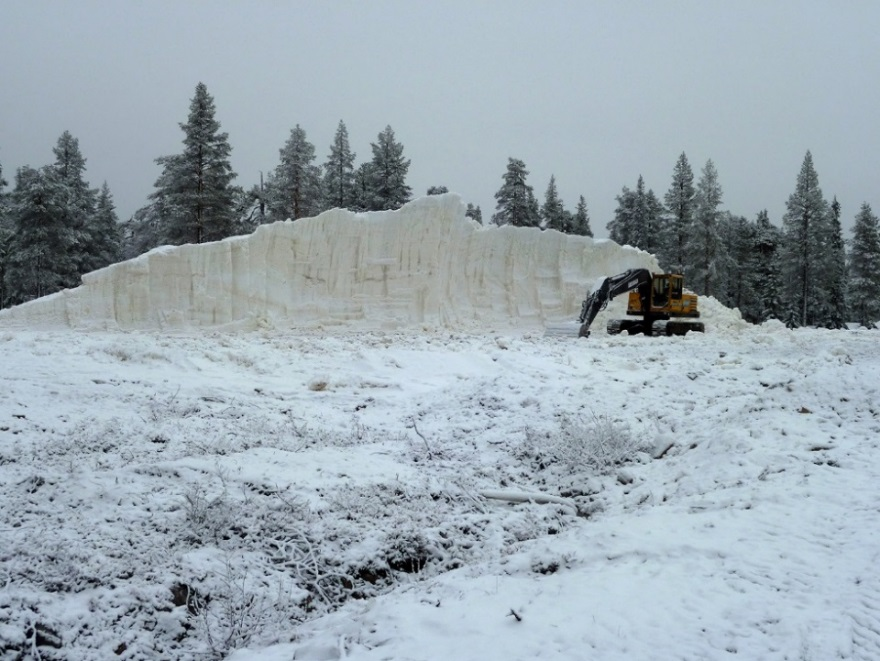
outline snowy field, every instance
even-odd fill
[[[589,339],[546,338],[541,332],[353,331],[144,332],[0,329],[0,659],[52,659],[415,660],[880,659],[880,332],[789,331],[774,323],[751,328],[707,300],[707,333],[677,338],[611,337],[599,332]]]

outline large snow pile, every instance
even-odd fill
[[[569,319],[577,315],[586,292],[597,277],[639,267],[658,269],[653,255],[606,241],[529,228],[499,227],[483,228],[466,217],[460,197],[451,194],[418,199],[398,211],[362,214],[336,209],[312,218],[260,226],[253,234],[209,244],[159,248],[132,260],[85,275],[82,286],[0,312],[3,324],[138,329],[235,326],[242,327],[299,327],[340,325],[384,329],[411,326],[465,328],[541,325],[544,321]]]
[[[234,661],[329,660],[592,661],[694,659],[880,659],[880,590],[877,509],[880,498],[880,333],[790,329],[770,324],[741,330],[666,338],[595,335],[587,340],[546,338],[540,333],[497,334],[438,331],[328,333],[266,330],[245,333],[0,330],[0,659],[219,659],[231,654]]]

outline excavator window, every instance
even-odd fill
[[[668,304],[669,296],[669,277],[655,277],[652,284],[652,307],[664,307]]]
[[[683,286],[683,279],[680,277],[671,278],[671,300],[682,300]]]

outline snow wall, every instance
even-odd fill
[[[576,321],[583,299],[599,277],[639,267],[658,270],[656,259],[648,253],[607,240],[596,240],[532,228],[483,227],[465,216],[465,206],[456,194],[420,198],[395,211],[357,214],[336,208],[315,217],[260,226],[253,234],[207,244],[160,247],[131,260],[84,275],[82,285],[0,312],[0,326],[142,329],[166,329],[204,327],[348,327],[388,329],[422,325],[461,328],[540,326],[548,321]]]

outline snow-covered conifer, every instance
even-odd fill
[[[88,261],[88,270],[93,270],[105,267],[118,261],[121,256],[121,238],[120,229],[113,199],[108,184],[104,182],[97,199],[95,210],[87,223],[86,232],[88,243],[87,257]]]
[[[565,211],[563,202],[559,197],[555,178],[552,174],[549,183],[545,193],[545,201],[541,208],[542,226],[546,229],[551,229],[563,232],[565,231]]]
[[[779,253],[782,241],[782,231],[770,222],[768,211],[762,210],[757,216],[755,223],[751,226],[748,234],[747,257],[733,255],[733,259],[744,262],[741,270],[746,302],[740,309],[745,319],[754,323],[761,323],[772,318],[781,320],[785,317],[782,302],[782,285]]]
[[[370,211],[373,198],[373,189],[372,162],[367,161],[360,164],[354,174],[354,187],[352,197],[352,202],[350,208],[356,211]]]
[[[828,205],[823,197],[811,154],[808,150],[797,178],[796,187],[786,203],[787,210],[783,218],[784,238],[782,253],[782,263],[785,292],[784,297],[787,305],[786,324],[802,326],[816,323],[821,294],[819,284],[822,244],[822,238],[825,234],[825,226],[828,221]]]
[[[665,206],[670,218],[670,225],[667,242],[661,255],[661,261],[665,264],[667,269],[680,273],[684,273],[686,241],[690,231],[693,218],[696,192],[694,185],[694,175],[685,153],[682,152],[674,168],[671,185],[664,197]]]
[[[234,198],[231,183],[236,175],[232,170],[230,160],[231,147],[228,141],[228,134],[219,132],[220,125],[215,116],[214,100],[203,83],[198,83],[191,104],[187,122],[179,124],[184,133],[184,149],[182,154],[161,157],[155,160],[163,169],[151,197],[160,220],[164,240],[172,244],[200,243],[222,239],[232,234],[234,219]]]
[[[718,173],[711,158],[703,168],[700,180],[697,185],[694,201],[693,217],[685,244],[685,257],[684,274],[690,286],[698,293],[706,295],[714,295],[717,281],[723,266],[724,248],[719,235],[720,206],[722,197],[722,189],[718,180]]]
[[[376,143],[371,143],[373,156],[370,169],[370,185],[372,196],[370,210],[397,210],[411,199],[412,189],[405,183],[411,161],[403,156],[403,144],[396,141],[393,129],[389,124],[378,136]]]
[[[621,192],[616,198],[618,205],[614,213],[614,218],[607,224],[606,229],[608,230],[610,239],[621,245],[631,245],[633,238],[633,229],[632,229],[636,203],[636,193],[632,191],[625,185]]]
[[[506,171],[502,178],[504,182],[500,189],[495,193],[496,205],[496,211],[492,217],[492,222],[497,225],[510,225],[520,227],[537,227],[540,221],[539,215],[536,211],[537,203],[532,187],[527,183],[528,171],[523,161],[519,159],[509,158]]]
[[[821,244],[818,283],[821,293],[820,298],[821,302],[817,309],[817,323],[828,328],[837,329],[845,329],[848,315],[847,304],[847,294],[848,284],[845,243],[840,219],[841,211],[840,205],[835,196],[830,206],[827,220],[823,227],[823,233],[820,237]]]
[[[481,224],[482,224],[482,214],[481,209],[479,205],[473,205],[472,203],[468,203],[466,209],[465,216],[472,219]]]
[[[336,208],[348,208],[354,206],[355,194],[355,170],[354,165],[356,154],[351,150],[347,128],[344,122],[340,119],[327,159],[323,165],[324,173],[323,188],[325,209]]]
[[[850,287],[849,292],[850,309],[855,321],[868,328],[875,328],[880,320],[880,222],[868,203],[863,203],[856,217],[852,230],[853,234],[849,258]]]
[[[16,304],[78,285],[80,264],[78,249],[79,238],[68,217],[70,188],[61,180],[59,171],[51,165],[38,170],[28,167],[21,168],[17,173],[11,208],[13,227],[5,276],[8,303]]]
[[[661,246],[662,232],[662,206],[652,190],[646,190],[644,179],[640,174],[635,191],[624,186],[621,193],[617,198],[618,204],[614,218],[607,226],[611,239],[622,245],[630,245],[655,254]]]
[[[312,163],[316,158],[314,146],[308,140],[305,130],[296,124],[285,144],[280,150],[280,162],[270,179],[268,197],[271,215],[275,220],[294,219],[314,216],[321,212],[322,204],[322,197],[320,169]]]
[[[586,201],[583,195],[580,195],[572,223],[570,234],[593,237],[593,232],[590,225],[590,219]]]

